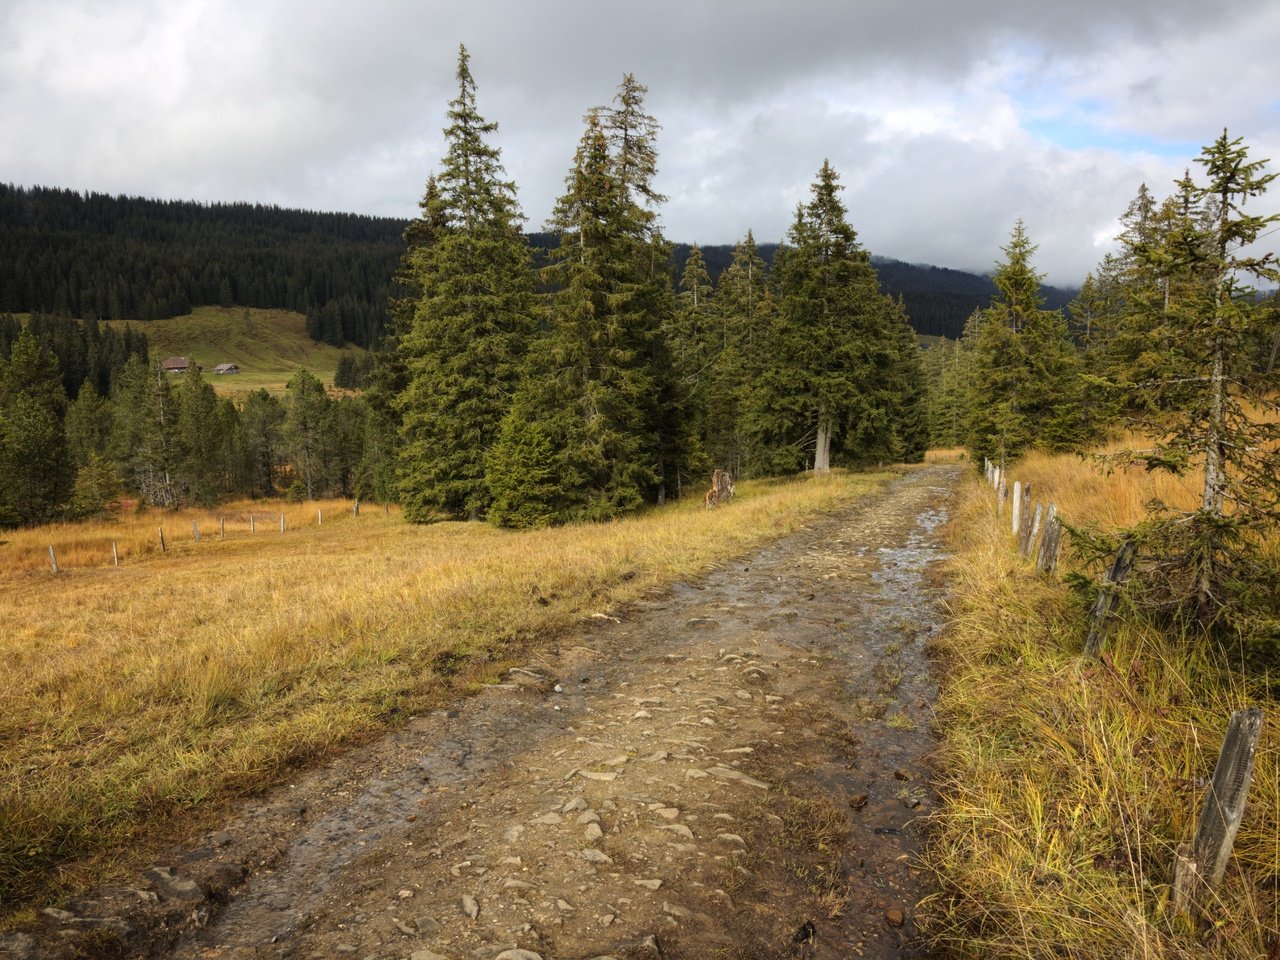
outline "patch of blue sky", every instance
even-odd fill
[[[1184,159],[1188,161],[1199,155],[1202,145],[1191,141],[1168,140],[1126,131],[1111,130],[1077,119],[1055,117],[1023,120],[1022,126],[1029,134],[1069,150],[1101,149],[1128,154],[1142,153],[1173,160]]]

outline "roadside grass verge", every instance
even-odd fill
[[[123,871],[140,846],[180,834],[230,798],[262,790],[288,771],[500,677],[509,665],[588,618],[680,579],[692,577],[884,485],[891,473],[808,480],[742,482],[734,502],[709,512],[687,501],[617,522],[529,532],[502,531],[477,522],[413,526],[374,507],[353,518],[347,505],[316,526],[314,505],[256,504],[258,510],[306,511],[282,536],[277,529],[191,542],[189,516],[164,515],[186,539],[166,554],[140,553],[115,569],[100,538],[117,534],[107,523],[88,528],[83,565],[69,545],[75,527],[14,532],[0,549],[0,822],[0,914]],[[22,557],[57,538],[67,552],[61,576]],[[146,517],[144,535],[155,536],[155,514]]]
[[[1126,609],[1101,662],[1083,665],[1080,656],[1087,629],[1086,600],[1071,595],[1061,581],[1038,578],[1017,553],[1004,516],[996,520],[992,491],[975,478],[953,525],[951,625],[936,644],[945,678],[937,712],[943,806],[934,818],[926,861],[942,888],[924,907],[926,931],[940,955],[979,958],[1272,958],[1280,946],[1280,715],[1220,655],[1192,637],[1166,637]],[[1193,834],[1230,712],[1257,703],[1266,717],[1247,811],[1223,885],[1198,924],[1177,914],[1170,903],[1174,850]],[[1195,482],[1124,470],[1103,478],[1079,458],[1035,456],[1019,464],[1010,476],[1032,483],[1036,500],[1054,500],[1069,523],[1097,522],[1104,529],[1136,521],[1144,501],[1156,494],[1175,504],[1195,495]]]

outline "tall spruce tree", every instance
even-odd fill
[[[1051,450],[1069,450],[1082,439],[1080,360],[1061,311],[1044,311],[1040,274],[1030,264],[1036,249],[1020,219],[1015,225],[1008,245],[1002,248],[1007,259],[998,263],[994,280],[998,291],[990,307],[974,314],[966,326],[965,348],[969,355],[968,446],[976,460],[1010,461],[1037,444]]]
[[[78,469],[87,464],[91,456],[106,457],[112,425],[112,411],[108,400],[99,394],[86,379],[74,401],[69,404],[64,424],[69,452],[73,465]]]
[[[700,248],[695,243],[689,254],[681,274],[675,307],[670,313],[666,327],[661,331],[669,358],[659,355],[656,363],[659,382],[665,384],[659,409],[672,411],[658,428],[676,442],[663,451],[663,460],[682,463],[668,479],[679,496],[685,469],[703,471],[707,465],[702,456],[709,431],[716,417],[719,398],[716,394],[719,368],[725,357],[724,332],[713,297],[713,286]],[[722,460],[717,466],[730,466]]]
[[[655,206],[662,199],[651,184],[656,170],[655,121],[642,110],[645,88],[626,76],[613,107],[590,110],[565,188],[548,225],[560,239],[543,276],[553,289],[549,299],[550,328],[531,351],[526,374],[489,461],[488,481],[496,503],[490,519],[502,525],[523,526],[577,519],[607,519],[645,503],[660,501],[669,486],[677,485],[694,447],[675,381],[664,329],[669,329],[675,305],[667,269],[670,252],[658,226]],[[530,476],[529,463],[542,465]]]
[[[148,365],[141,356],[135,355],[128,361],[115,382],[112,397],[113,414],[110,450],[118,475],[127,486],[138,491],[143,500],[156,506],[171,507],[177,506],[178,494],[175,473],[177,458],[177,408],[168,374],[161,370],[159,363]]]
[[[63,429],[66,399],[57,360],[44,350],[28,330],[24,330],[13,344],[9,358],[0,364],[0,474],[5,478],[0,490],[0,526],[46,522],[54,518],[70,496],[73,472]]]
[[[752,402],[753,428],[771,444],[798,454],[801,438],[809,442],[815,474],[830,471],[833,447],[842,448],[848,460],[865,461],[892,457],[894,444],[892,375],[900,354],[886,322],[892,305],[879,290],[876,274],[846,217],[836,171],[825,161],[813,186],[810,203],[799,206],[787,247],[775,260],[781,308],[765,339],[764,350],[770,361],[762,372]]]
[[[174,477],[180,501],[206,506],[215,503],[225,473],[224,446],[224,421],[219,414],[217,397],[214,390],[204,379],[199,368],[193,364],[183,373],[174,393],[176,406]]]
[[[656,140],[660,125],[644,108],[648,89],[628,73],[623,76],[611,105],[600,110],[601,126],[608,144],[612,170],[623,194],[626,228],[633,233],[633,270],[636,284],[635,307],[647,323],[640,362],[653,382],[653,392],[645,406],[645,432],[656,481],[645,493],[646,499],[662,503],[671,491],[679,496],[683,477],[706,466],[697,435],[697,422],[689,406],[696,402],[681,379],[668,332],[677,309],[668,272],[672,249],[661,230],[658,209],[667,198],[654,187],[658,157]]]
[[[1164,319],[1174,301],[1180,298],[1185,288],[1170,259],[1162,254],[1168,237],[1196,214],[1190,178],[1185,175],[1180,182],[1180,195],[1159,203],[1144,182],[1120,219],[1119,251],[1107,255],[1087,280],[1072,305],[1072,315],[1084,329],[1086,372],[1090,388],[1087,413],[1095,433],[1105,432],[1127,417],[1144,417],[1179,404],[1167,366],[1170,356],[1163,346],[1172,331],[1164,329]]]
[[[598,113],[592,112],[575,158],[566,193],[557,204],[553,224],[561,239],[546,276],[556,289],[551,296],[552,329],[536,348],[509,418],[531,424],[507,423],[490,465],[490,486],[508,505],[494,520],[503,525],[521,525],[520,517],[538,517],[560,522],[571,519],[605,519],[639,506],[657,482],[656,459],[647,427],[656,384],[647,363],[654,326],[646,312],[641,280],[635,267],[639,243],[643,241],[643,224],[617,177]],[[525,489],[525,493],[551,497],[549,502],[521,504],[516,498],[522,487],[517,475],[525,457],[545,443],[554,457],[551,482],[538,490]]]
[[[891,301],[887,318],[889,333],[895,348],[894,377],[891,389],[893,403],[891,418],[896,439],[895,456],[906,463],[921,463],[929,446],[928,400],[924,374],[920,340],[909,323],[903,301],[899,298]]]
[[[747,421],[747,411],[751,393],[763,366],[769,360],[764,351],[765,334],[772,324],[776,310],[769,271],[749,230],[745,238],[735,246],[732,261],[718,279],[713,298],[722,351],[709,373],[706,395],[710,398],[703,442],[714,465],[730,469],[735,476],[747,476],[766,470]]]
[[[968,379],[966,372],[967,359],[962,342],[942,338],[925,351],[922,357],[926,387],[930,445],[934,447],[961,447],[965,443],[967,409],[965,396]]]
[[[396,401],[401,416],[400,491],[407,518],[417,521],[481,516],[491,500],[484,478],[486,453],[494,443],[517,384],[521,362],[534,326],[534,292],[528,248],[523,236],[514,184],[504,179],[499,150],[487,141],[498,126],[479,115],[467,51],[461,47],[457,67],[458,96],[451,101],[445,135],[448,150],[425,198],[424,220],[430,235],[415,245],[407,267],[412,287],[420,291],[410,327],[400,335],[398,347],[405,367],[407,383]]]
[[[286,412],[283,402],[262,388],[251,392],[245,400],[241,413],[242,434],[249,466],[249,492],[251,496],[273,496],[276,492],[275,478],[286,462],[283,431]]]
[[[295,499],[314,499],[326,489],[329,475],[329,459],[326,455],[330,441],[326,431],[332,401],[321,382],[306,369],[299,369],[286,384],[286,412],[283,424],[283,437],[294,479],[288,494]]]
[[[1275,253],[1253,249],[1253,244],[1280,215],[1259,216],[1245,211],[1246,202],[1263,194],[1277,174],[1263,172],[1266,162],[1249,160],[1247,146],[1224,131],[1197,159],[1207,179],[1203,185],[1178,181],[1170,226],[1160,242],[1136,251],[1141,264],[1165,277],[1167,293],[1155,303],[1139,302],[1138,310],[1160,309],[1159,322],[1143,324],[1150,330],[1148,348],[1159,360],[1151,365],[1168,382],[1154,385],[1169,402],[1140,422],[1155,447],[1128,455],[1148,468],[1181,474],[1196,470],[1200,478],[1200,506],[1195,511],[1177,511],[1162,504],[1140,533],[1149,542],[1142,576],[1150,598],[1162,602],[1172,612],[1207,625],[1225,626],[1255,651],[1280,657],[1280,604],[1275,600],[1276,560],[1266,544],[1280,525],[1280,407],[1275,400],[1275,382],[1250,346],[1268,322],[1268,304],[1257,297],[1255,283],[1280,281]]]

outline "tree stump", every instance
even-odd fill
[[[727,470],[716,469],[713,474],[711,487],[704,498],[704,508],[709,509],[731,499],[734,494],[734,485],[732,477]]]

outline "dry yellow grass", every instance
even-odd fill
[[[1005,516],[997,520],[990,488],[975,480],[955,523],[953,623],[939,645],[948,673],[938,710],[945,805],[936,817],[928,860],[943,889],[928,905],[929,933],[947,955],[978,958],[1109,958],[1272,957],[1280,942],[1280,718],[1269,703],[1249,807],[1224,884],[1200,925],[1189,924],[1170,905],[1173,851],[1192,836],[1229,713],[1259,700],[1210,650],[1188,638],[1166,637],[1131,617],[1112,634],[1104,663],[1083,665],[1079,658],[1086,629],[1085,604],[1058,581],[1038,578],[1014,550]],[[1102,476],[1079,458],[1032,456],[1011,471],[1010,477],[1031,482],[1036,499],[1053,500],[1069,521],[1111,528],[1139,520],[1144,502],[1155,495],[1183,507],[1196,505],[1197,482],[1131,471]]]
[[[948,448],[933,448],[927,451],[924,458],[926,463],[947,462],[955,462],[967,459],[968,454],[965,448],[961,447],[950,447]]]
[[[348,504],[325,505],[324,525],[316,525],[316,505],[286,506],[286,533],[278,530],[279,505],[254,505],[268,523],[250,537],[240,509],[227,510],[228,537],[219,541],[213,514],[202,516],[202,542],[191,542],[189,514],[150,514],[113,525],[45,528],[14,534],[0,550],[0,796],[0,904],[6,907],[76,879],[81,865],[95,857],[99,872],[110,854],[190,809],[263,786],[287,768],[492,677],[524,649],[598,612],[680,577],[692,576],[879,485],[887,475],[839,476],[825,481],[742,483],[732,504],[709,512],[683,503],[619,522],[516,533],[463,522],[414,527],[373,507],[352,518]],[[46,566],[48,542],[56,543],[65,572],[55,577]],[[164,556],[151,546],[159,524],[175,533]],[[110,565],[110,542],[128,544],[120,569]]]
[[[122,512],[118,517],[106,521],[60,523],[0,532],[0,583],[7,574],[52,570],[48,547],[52,546],[60,568],[67,573],[108,566],[131,563],[161,554],[161,530],[167,552],[184,556],[192,550],[208,551],[210,541],[268,538],[280,534],[280,521],[283,514],[287,536],[320,524],[344,523],[352,514],[353,502],[344,500],[315,501],[304,503],[244,500],[206,509],[192,508],[177,510],[149,509]],[[365,504],[361,507],[366,519],[370,511],[400,515],[399,508]],[[200,542],[194,541],[198,527]]]

